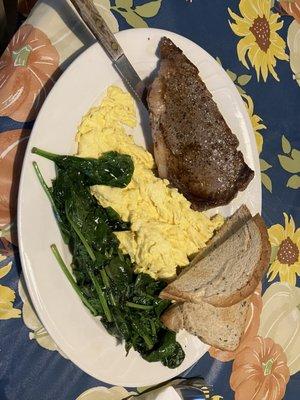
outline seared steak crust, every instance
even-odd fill
[[[193,208],[200,210],[229,203],[236,195],[239,190],[244,190],[255,174],[244,161],[243,154],[236,149],[239,143],[235,135],[231,132],[206,86],[199,76],[199,71],[186,57],[178,47],[168,38],[163,38],[160,45],[160,51],[161,61],[159,75],[152,84],[148,97],[155,157],[159,173],[162,178],[167,178],[173,186],[178,188],[192,203]]]

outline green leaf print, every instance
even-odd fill
[[[139,5],[135,7],[135,12],[142,17],[148,18],[153,17],[157,14],[161,6],[161,1],[163,0],[156,0],[148,3],[142,4],[144,5]]]
[[[284,153],[289,154],[291,151],[291,147],[290,143],[287,138],[283,135],[282,138],[282,149]]]
[[[262,159],[260,159],[260,168],[262,172],[266,171],[272,167],[273,166],[269,164],[269,163]]]
[[[299,177],[300,169],[300,150],[293,148],[289,140],[282,134],[282,149],[285,154],[278,154],[279,161],[283,169],[292,174],[289,178],[286,184],[287,187],[293,189],[300,189],[300,175]]]
[[[244,89],[238,85],[236,83],[236,87],[238,91],[241,95],[246,93]]]
[[[144,18],[150,18],[155,16],[159,11],[161,6],[162,0],[153,0],[140,5],[135,5],[133,0],[115,0],[115,6],[110,7],[112,10],[120,14],[126,21],[129,25],[135,28],[141,28],[148,27],[148,25]]]
[[[291,156],[296,163],[297,163],[299,168],[298,172],[300,172],[300,151],[296,149],[293,149],[291,153]]]
[[[294,174],[300,171],[300,161],[297,160],[284,155],[278,155],[279,160],[282,167],[287,171]]]
[[[134,11],[130,10],[125,12],[123,11],[118,10],[119,14],[124,18],[129,25],[135,28],[143,28],[148,27],[148,24],[137,14]]]
[[[268,191],[272,193],[272,182],[269,176],[267,175],[263,172],[261,174],[261,179],[262,183]]]
[[[132,7],[133,5],[133,0],[115,0],[115,4],[117,8],[122,8],[127,10],[128,9]]]
[[[230,78],[233,82],[237,79],[237,74],[236,74],[233,72],[227,69],[226,72]]]
[[[292,175],[288,180],[287,183],[287,187],[294,189],[299,189],[300,187],[300,176],[296,175]]]
[[[251,80],[252,76],[250,75],[242,75],[240,76],[239,76],[237,81],[239,85],[243,86],[247,84]]]

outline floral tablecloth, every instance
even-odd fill
[[[186,375],[201,376],[214,387],[214,399],[259,400],[299,400],[300,394],[300,195],[300,0],[279,1],[261,0],[94,0],[95,4],[106,20],[113,32],[132,27],[154,27],[174,31],[193,40],[210,53],[223,66],[241,94],[251,119],[260,157],[261,177],[263,188],[263,215],[267,224],[272,250],[272,256],[266,279],[252,296],[247,328],[237,352],[223,352],[212,348]],[[31,13],[12,39],[0,60],[0,316],[0,400],[56,400],[79,399],[117,400],[126,396],[128,388],[111,388],[87,375],[74,365],[57,347],[40,322],[31,304],[23,281],[16,237],[16,203],[22,159],[34,120],[52,85],[74,58],[93,43],[93,39],[68,2],[60,0],[38,1]],[[27,9],[33,1],[23,1]]]

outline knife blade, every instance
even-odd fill
[[[143,82],[126,56],[123,50],[113,34],[91,0],[71,0],[71,2],[80,16],[99,43],[104,49],[110,58],[114,67],[119,74],[132,95],[145,106],[142,100],[144,92],[145,86]]]

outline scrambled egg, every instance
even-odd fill
[[[107,94],[99,107],[92,108],[88,114],[84,116],[77,133],[78,149],[78,155],[84,157],[98,157],[104,152],[114,150],[131,156],[134,162],[135,170],[130,184],[125,188],[115,188],[102,185],[92,186],[91,191],[101,205],[105,207],[110,206],[117,211],[123,220],[131,222],[131,231],[121,232],[116,232],[122,251],[130,255],[131,259],[136,265],[136,272],[144,272],[157,279],[162,278],[170,278],[175,276],[177,266],[184,267],[189,263],[189,257],[203,247],[213,234],[223,223],[223,218],[219,215],[210,219],[202,213],[191,210],[189,201],[174,188],[170,188],[168,180],[158,178],[153,174],[154,162],[152,155],[143,148],[135,144],[133,138],[125,132],[124,125],[133,128],[136,124],[135,106],[131,96],[117,87],[112,86],[107,89]]]

